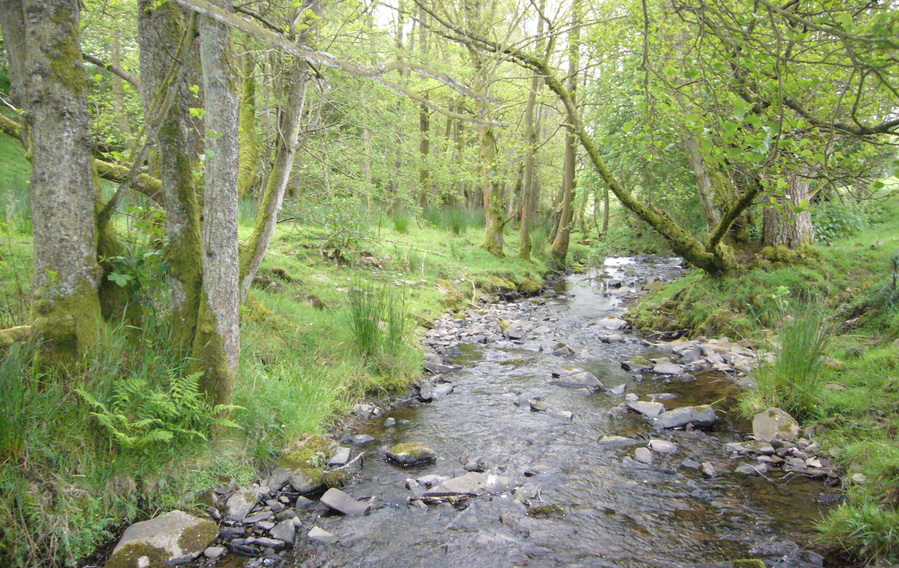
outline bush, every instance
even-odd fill
[[[860,204],[851,204],[838,201],[828,201],[821,203],[815,204],[811,212],[816,242],[829,244],[835,240],[849,237],[869,227],[870,223],[866,208]]]
[[[397,233],[407,233],[411,222],[411,217],[407,212],[403,211],[399,211],[392,216],[392,220],[394,229]]]

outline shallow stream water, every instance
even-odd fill
[[[287,562],[292,567],[384,566],[397,568],[428,567],[665,567],[688,566],[746,558],[762,558],[768,566],[821,567],[820,557],[804,552],[821,511],[817,499],[822,483],[799,477],[753,477],[732,471],[739,462],[722,448],[726,442],[739,441],[750,427],[729,411],[736,386],[726,377],[707,375],[692,381],[640,378],[622,370],[620,362],[635,356],[654,357],[659,354],[638,337],[623,332],[623,342],[602,343],[599,336],[609,333],[596,320],[624,313],[622,293],[608,287],[609,278],[641,281],[674,278],[680,267],[671,259],[610,259],[603,268],[567,277],[543,297],[485,307],[508,321],[548,327],[550,332],[525,334],[523,339],[461,345],[453,362],[464,368],[445,376],[456,388],[448,397],[429,403],[397,408],[359,430],[378,439],[356,449],[368,451],[362,471],[343,489],[355,498],[372,498],[373,509],[363,517],[321,516],[302,519],[307,528],[316,525],[342,539],[333,545],[303,541]],[[551,374],[566,365],[591,371],[609,388],[623,384],[646,401],[659,392],[676,396],[659,398],[668,407],[714,403],[721,419],[712,431],[654,431],[641,415],[621,409],[622,396],[601,392],[588,395],[550,384]],[[404,480],[431,474],[454,476],[463,474],[463,463],[480,458],[489,473],[510,477],[538,492],[531,506],[548,514],[535,516],[508,491],[474,498],[461,505],[412,503]],[[634,448],[608,448],[596,443],[604,434],[673,441],[680,451],[672,455],[656,455],[652,467],[639,468],[624,457],[633,455]],[[379,458],[379,449],[410,440],[432,447],[440,457],[434,465],[410,470],[396,467]],[[686,459],[714,464],[721,474],[711,478],[681,464]],[[533,413],[522,399],[542,398],[550,410]],[[550,353],[561,342],[575,350],[574,357],[561,358]],[[571,422],[551,413],[561,410],[573,412]],[[382,426],[389,416],[399,422],[392,428]]]

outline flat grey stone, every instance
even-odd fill
[[[622,329],[628,325],[626,321],[622,319],[613,317],[609,317],[598,320],[594,324],[604,329],[615,330]]]
[[[552,411],[550,415],[561,420],[566,421],[572,421],[574,416],[572,412],[568,411]]]
[[[287,546],[287,543],[281,540],[264,537],[256,537],[253,543],[255,545],[271,548],[283,548]]]
[[[624,395],[628,385],[624,384],[624,383],[612,388],[607,391],[612,394],[619,395]]]
[[[450,479],[441,483],[425,492],[425,497],[441,497],[466,495],[475,496],[485,493],[503,489],[511,485],[511,479],[490,474],[486,474],[474,472],[470,472],[458,477]]]
[[[743,441],[724,444],[727,450],[740,454],[758,454],[771,455],[775,453],[775,450],[771,444],[767,442],[757,441]]]
[[[367,512],[371,506],[370,502],[359,501],[339,489],[333,488],[329,488],[321,498],[321,502],[330,508],[343,514],[349,516],[360,516]]]
[[[226,548],[219,546],[207,547],[203,552],[203,556],[211,560],[215,560],[221,557],[226,553]]]
[[[647,417],[652,418],[660,415],[665,411],[665,407],[662,403],[642,401],[638,401],[634,402],[626,402],[627,407]]]
[[[296,526],[292,518],[288,520],[285,520],[279,523],[269,531],[271,537],[292,545],[295,539]]]
[[[580,370],[573,372],[560,374],[558,378],[550,382],[550,384],[567,388],[577,389],[582,388],[590,389],[594,391],[603,391],[604,387],[601,381],[593,374],[587,371]]]
[[[350,456],[350,449],[345,447],[341,447],[333,455],[328,462],[328,467],[340,467],[346,465],[349,460]]]
[[[455,387],[451,384],[442,384],[437,386],[432,389],[432,397],[438,400],[444,398],[454,391]]]
[[[653,373],[663,375],[679,375],[683,374],[684,370],[682,366],[672,363],[662,362],[664,363],[658,363],[653,366],[652,371]]]
[[[323,484],[320,479],[317,479],[312,477],[301,469],[299,469],[291,473],[289,480],[289,482],[296,492],[303,494],[315,491],[321,488]]]
[[[717,416],[713,408],[707,405],[700,406],[687,406],[664,412],[653,419],[655,427],[667,429],[683,427],[690,424],[698,428],[705,428],[713,426],[717,420]]]
[[[650,450],[655,453],[664,454],[672,454],[677,453],[678,449],[676,445],[670,441],[664,440],[654,439],[649,442],[648,446]]]
[[[705,476],[710,477],[715,477],[718,473],[715,467],[709,462],[703,462],[700,466],[700,470]]]
[[[339,541],[339,537],[316,526],[311,529],[307,535],[308,538],[314,540],[330,544],[334,544]]]
[[[266,479],[263,483],[267,487],[275,491],[279,491],[288,482],[291,472],[287,469],[283,467],[276,467]]]
[[[384,412],[379,407],[369,404],[356,404],[351,412],[361,419],[367,420],[379,417]]]
[[[619,448],[639,445],[643,442],[634,439],[615,435],[607,435],[602,437],[597,441],[597,445],[603,448]]]
[[[255,489],[247,488],[240,488],[231,495],[226,503],[225,519],[233,521],[242,521],[253,508],[256,504],[259,498],[259,494]]]
[[[649,465],[653,464],[653,457],[652,453],[649,449],[644,447],[640,447],[635,450],[634,458],[637,462]]]

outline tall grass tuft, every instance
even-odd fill
[[[825,357],[825,353],[832,331],[822,307],[815,303],[807,303],[797,307],[781,329],[779,336],[780,348],[773,362],[769,365],[760,368],[757,374],[758,395],[766,406],[777,406],[789,412],[798,419],[808,418],[817,414],[820,401],[820,379]]]
[[[398,292],[387,285],[357,282],[350,289],[348,296],[348,322],[354,341],[355,347],[364,358],[372,371],[402,378],[406,371],[405,367],[414,350],[408,340],[409,336],[408,311],[405,299],[405,294]]]
[[[367,358],[371,358],[376,355],[382,344],[382,331],[380,325],[385,303],[384,299],[385,287],[377,287],[373,284],[360,282],[355,282],[348,292],[349,325],[358,351]]]
[[[407,211],[403,210],[400,210],[392,215],[392,221],[394,230],[398,233],[404,234],[408,232],[411,221],[411,217]]]

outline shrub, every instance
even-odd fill
[[[815,205],[811,212],[816,240],[820,243],[825,243],[829,244],[835,240],[852,236],[858,232],[869,227],[869,216],[864,206],[860,204],[851,204],[838,201],[827,201]]]

